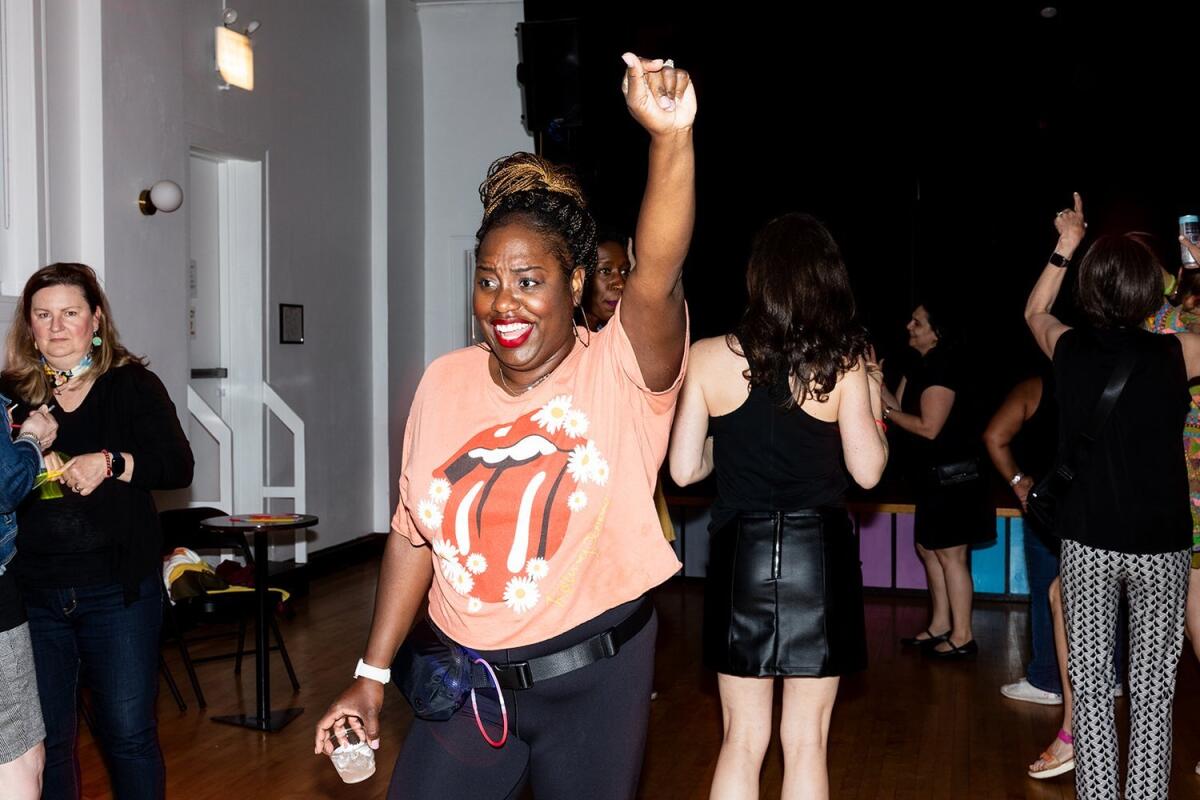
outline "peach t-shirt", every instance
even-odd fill
[[[435,575],[429,594],[430,616],[436,625],[461,645],[484,650],[521,646],[547,640],[641,595],[678,571],[679,563],[661,530],[652,497],[658,470],[664,457],[683,370],[668,391],[652,392],[645,385],[631,345],[620,323],[620,307],[608,325],[576,346],[546,380],[519,398],[508,395],[488,376],[488,351],[473,346],[434,360],[424,374],[413,401],[405,433],[399,503],[391,525],[417,545],[430,543]]]

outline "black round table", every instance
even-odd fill
[[[318,523],[318,516],[306,514],[286,514],[276,515],[255,513],[208,518],[200,523],[201,530],[226,533],[233,531],[253,534],[253,548],[257,620],[256,639],[256,692],[257,714],[253,716],[245,714],[214,716],[214,721],[270,732],[278,731],[303,712],[303,708],[270,709],[269,640],[269,619],[270,609],[268,585],[268,540],[271,535],[310,527]]]

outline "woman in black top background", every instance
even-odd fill
[[[597,257],[596,268],[585,284],[581,308],[584,313],[586,327],[593,331],[601,330],[612,317],[624,291],[625,283],[633,268],[630,260],[631,242],[628,236],[615,230],[600,229],[597,233]]]
[[[901,641],[908,645],[920,645],[928,655],[942,659],[972,658],[977,652],[972,626],[973,587],[968,547],[995,537],[994,517],[986,504],[986,486],[979,468],[979,430],[972,427],[972,389],[960,353],[954,349],[952,324],[942,307],[929,301],[915,309],[907,326],[910,346],[920,357],[907,371],[894,395],[884,387],[885,419],[911,437],[913,466],[910,475],[916,502],[914,529],[916,548],[924,567],[930,595],[930,620],[925,630]]]
[[[186,488],[192,481],[193,457],[172,403],[159,379],[121,345],[96,274],[86,265],[61,263],[40,269],[26,283],[8,339],[4,392],[29,408],[52,402],[59,427],[54,453],[45,456],[48,469],[63,468],[61,497],[47,498],[35,491],[18,508],[17,556],[12,563],[27,606],[42,712],[47,729],[44,792],[47,798],[72,798],[80,795],[76,753],[78,678],[86,675],[98,728],[97,739],[109,765],[114,795],[123,799],[162,797],[165,776],[155,723],[161,601],[161,538],[152,490]]]
[[[757,796],[762,760],[771,739],[774,678],[784,678],[780,735],[784,756],[783,797],[827,797],[826,740],[840,677],[867,666],[858,542],[842,501],[851,477],[866,489],[877,484],[889,453],[882,420],[881,377],[861,327],[855,323],[855,302],[837,243],[815,218],[791,213],[770,222],[756,237],[747,274],[749,305],[737,333],[694,343],[669,448],[671,476],[681,487],[702,479],[715,469],[718,493],[710,527],[712,533],[704,612],[704,661],[718,672],[725,735],[710,796],[717,798]]]
[[[1089,798],[1119,797],[1119,763],[1113,704],[1115,619],[1121,593],[1127,595],[1129,611],[1129,686],[1131,731],[1125,797],[1167,797],[1170,772],[1172,711],[1177,663],[1181,653],[1191,545],[1191,525],[1186,467],[1180,452],[1180,434],[1189,406],[1188,379],[1200,376],[1200,338],[1187,332],[1165,337],[1142,330],[1143,321],[1161,305],[1162,266],[1139,235],[1105,235],[1096,240],[1080,263],[1076,296],[1088,325],[1072,330],[1050,312],[1085,231],[1082,201],[1076,193],[1073,207],[1060,211],[1054,220],[1060,238],[1028,300],[1025,317],[1038,345],[1053,361],[1060,413],[1058,461],[1071,460],[1078,474],[1058,509],[1056,532],[1062,539],[1061,586],[1067,620],[1068,668],[1074,695],[1074,731],[1077,794]],[[1087,454],[1076,457],[1076,441],[1090,427],[1093,412],[1118,363],[1133,358],[1133,371]]]

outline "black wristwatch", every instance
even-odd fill
[[[1049,263],[1056,267],[1065,268],[1069,266],[1071,262],[1071,258],[1061,255],[1056,251],[1052,253],[1049,259]]]
[[[113,478],[119,478],[125,472],[126,464],[123,454],[119,451],[114,451],[111,453],[112,465],[111,469]]]

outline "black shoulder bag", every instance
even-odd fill
[[[1099,436],[1111,412],[1127,383],[1136,363],[1136,350],[1132,346],[1120,355],[1107,384],[1096,405],[1088,428],[1080,432],[1068,451],[1050,473],[1039,480],[1027,495],[1026,513],[1048,530],[1055,530],[1059,508],[1067,495],[1079,471],[1086,463],[1093,445]]]

